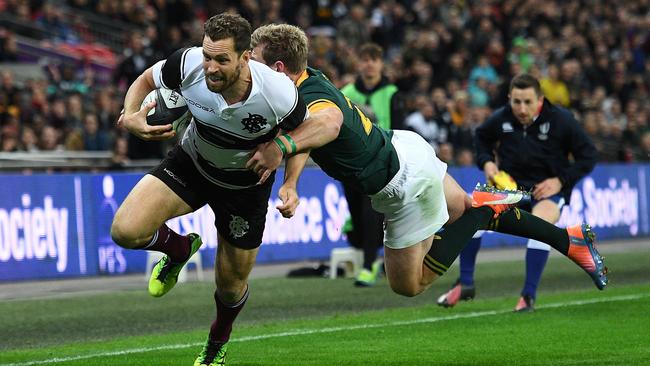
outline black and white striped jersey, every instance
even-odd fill
[[[259,144],[273,139],[277,135],[279,128],[290,132],[308,116],[305,104],[297,92],[296,86],[286,75],[273,71],[265,65],[252,60],[248,63],[251,72],[252,86],[250,94],[246,100],[230,105],[224,99],[221,94],[210,91],[207,87],[202,63],[203,55],[201,46],[177,50],[165,60],[161,60],[153,66],[153,74],[156,87],[179,90],[185,99],[193,118],[181,140],[181,146],[191,157],[198,170],[210,181],[225,188],[238,189],[254,186],[259,179],[255,173],[245,168],[250,152]]]

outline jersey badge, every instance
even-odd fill
[[[245,126],[242,128],[250,133],[255,133],[259,132],[268,124],[266,119],[262,116],[258,114],[254,114],[248,113],[249,117],[241,119],[241,123]]]
[[[240,238],[244,236],[248,232],[249,228],[249,223],[243,218],[239,216],[231,215],[231,220],[229,224],[230,233],[233,238]]]
[[[504,133],[513,132],[514,130],[512,125],[511,122],[507,121],[508,122],[503,122],[502,126],[502,130]]]
[[[542,124],[541,124],[539,129],[540,133],[539,135],[538,133],[538,139],[544,141],[548,139],[548,133],[550,130],[550,122],[546,122]]]

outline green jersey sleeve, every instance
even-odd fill
[[[391,142],[392,131],[379,128],[368,119],[359,108],[342,94],[320,71],[308,67],[306,71],[297,82],[299,92],[304,100],[310,113],[314,113],[324,108],[334,107],[339,109],[343,116],[343,122],[338,137],[329,143],[311,151],[311,157],[321,168],[325,173],[338,180],[351,185],[368,194],[373,194],[382,189],[399,170],[399,161],[395,150]]]

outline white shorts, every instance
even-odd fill
[[[385,226],[384,245],[393,249],[400,249],[410,247],[430,237],[442,227],[449,219],[443,187],[443,179],[446,174],[447,165],[436,157],[433,147],[417,134],[410,131],[394,131],[392,142],[398,155],[400,166],[399,170],[387,185],[379,192],[370,196],[373,208],[377,211],[385,215]]]

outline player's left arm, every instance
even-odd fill
[[[299,152],[306,151],[326,145],[338,137],[343,120],[343,115],[340,109],[332,103],[317,110],[310,110],[310,116],[299,126],[288,134],[279,137],[284,140],[292,139],[295,145],[295,152]]]
[[[309,117],[294,129],[288,133],[282,135],[269,142],[259,146],[247,163],[247,168],[252,170],[260,176],[262,181],[273,171],[280,165],[283,156],[294,154],[298,152],[305,152],[322,146],[332,141],[338,136],[343,120],[343,115],[341,111],[334,103],[328,102],[327,104],[314,109],[310,108]]]
[[[297,191],[297,184],[299,177],[304,169],[309,156],[309,152],[300,152],[287,157],[285,167],[284,181],[280,188],[279,187],[278,195],[282,203],[276,207],[285,218],[289,218],[294,215],[299,203],[299,197]]]
[[[289,151],[283,152],[277,165],[281,162],[281,158],[286,155],[285,173],[283,183],[279,189],[278,195],[282,203],[276,207],[284,217],[289,218],[294,215],[299,203],[299,197],[297,193],[297,183],[300,175],[304,169],[310,153],[307,151],[298,153]],[[281,119],[279,125],[281,128],[281,134],[286,134],[299,126],[310,116],[306,105],[302,97],[294,86],[294,102],[292,107]],[[260,184],[266,180],[274,169],[266,168],[261,164],[256,164],[252,167],[260,177]],[[278,141],[280,141],[277,136],[274,140],[260,146],[275,145],[279,148]],[[289,146],[291,149],[291,144],[289,143],[283,147]]]

